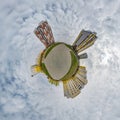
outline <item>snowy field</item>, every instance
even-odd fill
[[[0,0],[0,120],[120,120],[120,0]],[[62,84],[57,87],[48,83],[46,76],[42,74],[39,74],[32,78],[30,69],[31,65],[35,64],[35,60],[40,51],[44,50],[44,46],[33,33],[34,28],[36,27],[41,20],[47,20],[51,26],[55,39],[55,41],[60,42],[60,41],[72,44],[78,34],[82,29],[89,30],[97,32],[98,39],[92,47],[86,50],[89,58],[81,61],[81,65],[85,65],[87,69],[88,73],[87,72],[88,83],[82,91],[81,94],[74,99],[68,99],[64,97],[63,91]]]

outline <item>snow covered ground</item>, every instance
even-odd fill
[[[120,120],[120,1],[118,0],[50,0],[1,0],[0,3],[0,120],[74,120]],[[47,20],[50,25],[51,25],[56,42],[57,41],[62,41],[67,43],[72,44],[78,34],[82,29],[96,31],[98,38],[94,46],[86,50],[89,58],[85,60],[81,61],[81,64],[86,66],[88,73],[87,72],[88,83],[82,91],[80,95],[74,99],[68,99],[64,98],[62,84],[58,87],[53,86],[49,84],[45,75],[39,74],[32,78],[31,75],[30,67],[35,63],[35,59],[40,51],[44,50],[44,46],[33,33],[34,29],[41,20]]]

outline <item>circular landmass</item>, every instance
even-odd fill
[[[64,43],[57,43],[53,44],[46,49],[43,54],[41,63],[42,69],[47,76],[52,79],[57,80],[64,80],[68,79],[74,75],[78,67],[79,63],[78,58],[74,52],[71,46]]]

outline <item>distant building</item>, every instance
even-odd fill
[[[79,53],[83,51],[92,45],[93,45],[97,37],[95,32],[87,31],[83,30],[81,31],[72,46],[62,42],[55,42],[54,39],[52,31],[50,25],[46,22],[48,21],[41,21],[39,25],[35,30],[34,32],[36,35],[45,46],[46,47],[43,51],[38,57],[37,59],[37,63],[31,67],[32,69],[32,76],[40,72],[45,73],[50,83],[56,85],[56,86],[59,85],[59,82],[63,81],[64,96],[66,96],[68,98],[73,98],[78,95],[81,91],[82,88],[88,83],[86,75],[87,72],[85,67],[84,66],[80,66],[80,61],[78,60],[87,58],[87,53],[84,53],[79,55]]]

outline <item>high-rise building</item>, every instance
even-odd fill
[[[55,42],[51,28],[47,21],[42,21],[34,31],[35,34],[39,39],[45,46],[45,48],[42,53],[39,54],[37,60],[36,64],[31,67],[32,69],[32,76],[40,72],[45,73],[50,83],[56,85],[57,87],[61,81],[63,82],[64,96],[66,96],[68,98],[73,98],[78,95],[81,91],[81,89],[88,83],[86,74],[87,72],[85,67],[80,65],[80,59],[84,59],[88,57],[87,54],[87,53],[80,54],[80,53],[92,45],[93,45],[97,37],[96,38],[96,33],[94,32],[82,30],[79,34],[74,43],[71,45],[68,44],[63,42]]]

